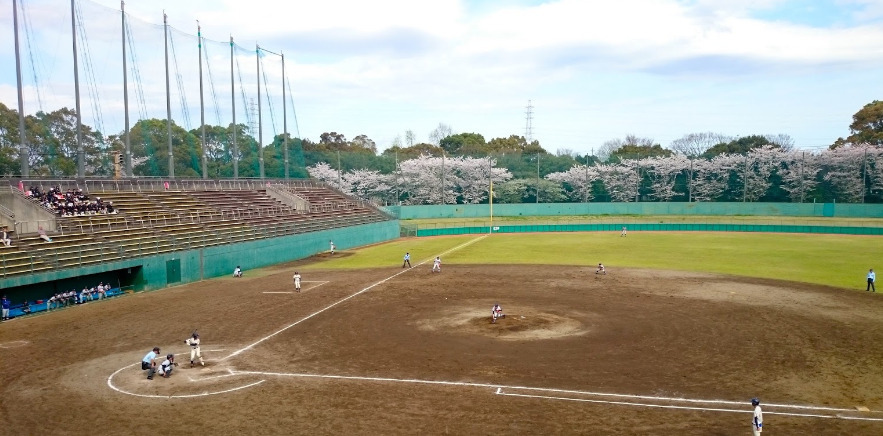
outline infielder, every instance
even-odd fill
[[[440,257],[437,256],[434,260],[431,272],[441,272],[441,262]]]
[[[191,347],[190,358],[190,367],[193,368],[195,358],[198,358],[199,362],[201,366],[205,366],[204,361],[201,355],[200,346],[200,341],[199,334],[195,330],[191,337],[185,340],[185,343]]]
[[[301,276],[299,272],[295,272],[293,276],[293,279],[296,292],[300,292],[301,290]]]
[[[406,252],[406,253],[404,256],[402,268],[405,268],[406,263],[409,269],[410,267],[411,269],[410,256],[409,252]]]
[[[602,263],[599,263],[596,272],[596,274],[602,274],[606,275],[606,269]]]
[[[751,403],[754,407],[753,417],[752,422],[752,430],[754,436],[760,436],[762,432],[763,419],[762,415],[762,411],[760,406],[760,402],[758,398],[752,398]]]
[[[143,357],[141,364],[141,370],[148,370],[147,379],[152,381],[153,376],[157,369],[156,363],[155,359],[160,351],[160,347],[155,347]]]
[[[866,291],[871,291],[876,292],[875,287],[875,273],[873,269],[870,269],[867,275],[867,284]]]
[[[496,319],[501,318],[505,318],[505,316],[501,307],[499,304],[495,303],[495,304],[492,308],[492,323],[495,323]]]

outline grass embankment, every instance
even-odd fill
[[[618,232],[576,233],[494,234],[442,257],[444,265],[465,264],[560,264],[593,266],[602,261],[612,272],[618,267],[631,267],[708,272],[777,279],[820,284],[844,288],[864,289],[865,273],[883,259],[883,248],[880,237],[865,236],[801,234],[670,232],[631,232],[623,239]],[[465,235],[461,236],[422,238],[408,238],[352,251],[353,255],[314,264],[310,268],[354,268],[399,267],[405,252],[410,251],[414,265],[480,236]]]

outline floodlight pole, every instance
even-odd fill
[[[285,64],[284,53],[280,53],[282,66],[282,89],[283,111],[283,136],[284,158],[284,176],[287,181],[289,178],[289,153],[288,142],[287,119],[287,107],[285,97],[286,97]]]
[[[263,148],[262,131],[262,119],[261,96],[261,89],[260,84],[261,80],[260,65],[260,47],[256,43],[257,83],[257,91],[258,113],[258,147],[257,147],[259,162],[259,173],[261,179],[265,179],[265,174],[264,161],[262,149]]]

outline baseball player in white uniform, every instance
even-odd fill
[[[441,272],[441,262],[440,257],[437,256],[433,261],[432,272]]]
[[[293,279],[295,287],[296,292],[300,292],[301,290],[301,276],[299,272],[295,272],[293,276]]]
[[[492,323],[495,323],[496,319],[500,318],[504,318],[505,316],[502,309],[500,305],[495,303],[495,304],[492,308]]]
[[[760,406],[760,402],[758,398],[752,398],[751,403],[754,408],[752,423],[752,430],[754,436],[760,436],[762,432],[763,420],[761,407]]]
[[[199,334],[196,332],[194,332],[191,337],[185,340],[185,343],[191,347],[190,358],[190,363],[191,369],[194,365],[194,361],[197,357],[201,366],[205,366],[204,361],[201,355]]]
[[[173,368],[178,365],[174,360],[174,354],[168,354],[157,370],[157,371],[162,377],[167,378],[171,375]]]
[[[332,254],[332,256],[335,252],[335,245],[333,241],[329,241],[330,247],[330,254]]]

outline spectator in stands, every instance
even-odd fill
[[[42,226],[38,226],[38,234],[40,238],[47,242],[52,242],[52,240],[46,233]]]
[[[11,245],[11,240],[8,235],[6,226],[2,230],[2,234],[0,234],[0,243],[7,247]]]
[[[241,266],[236,266],[235,270],[234,268],[233,276],[237,278],[243,277],[242,276],[242,271],[240,267]]]

